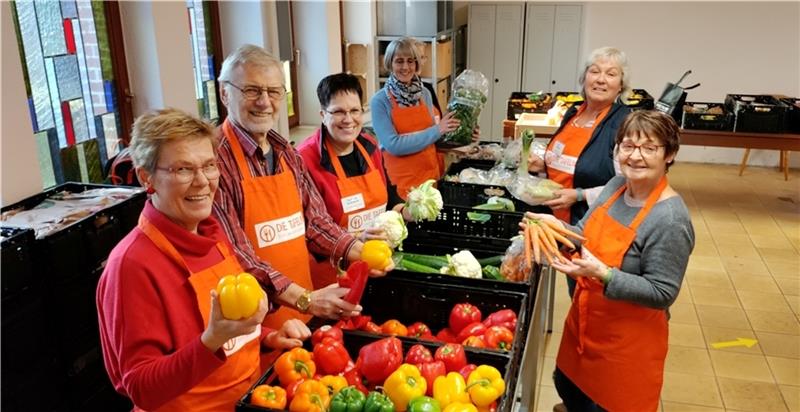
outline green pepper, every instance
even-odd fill
[[[433,398],[427,396],[423,396],[412,399],[409,403],[407,411],[410,412],[441,412],[441,407],[439,401]]]
[[[366,398],[363,411],[366,412],[395,412],[395,407],[392,401],[385,395],[381,393],[373,391],[369,393],[369,394]]]
[[[366,400],[365,395],[358,390],[355,386],[348,386],[339,391],[331,400],[329,412],[361,412],[364,408]]]
[[[505,280],[500,271],[498,267],[489,265],[482,267],[482,272],[483,278],[487,279],[498,280]]]

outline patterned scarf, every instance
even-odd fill
[[[392,73],[386,83],[386,87],[395,98],[399,105],[405,107],[411,107],[416,105],[423,96],[423,84],[419,76],[414,75],[409,85],[398,81]]]

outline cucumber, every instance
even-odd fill
[[[499,268],[495,266],[487,265],[482,268],[482,274],[484,279],[499,280],[505,280],[500,272]]]
[[[398,269],[406,270],[408,271],[422,273],[432,274],[436,274],[441,273],[437,269],[410,261],[410,260],[403,259],[399,263]]]
[[[402,253],[403,261],[411,261],[418,264],[438,269],[449,264],[447,256],[430,255],[407,253]]]
[[[502,262],[504,255],[497,255],[499,256],[494,256],[481,259],[478,259],[478,262],[483,266],[491,265],[492,266],[499,266]]]

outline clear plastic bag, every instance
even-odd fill
[[[529,175],[518,175],[512,184],[507,185],[507,188],[514,197],[530,205],[539,205],[548,200],[555,198],[554,191],[563,187],[559,184],[549,179],[544,179]]]
[[[501,263],[500,268],[501,275],[508,281],[521,282],[526,281],[530,274],[530,263],[525,261],[524,250],[524,237],[518,236],[511,239],[511,244],[507,249]]]
[[[457,129],[444,135],[436,144],[441,147],[458,147],[467,145],[471,143],[473,131],[477,124],[480,113],[488,100],[489,82],[482,73],[468,69],[464,71],[455,79],[452,89],[452,96],[447,107],[447,112],[455,112],[455,117],[461,121]]]
[[[506,186],[514,181],[515,172],[505,168],[501,163],[489,170],[484,170],[473,168],[466,168],[461,171],[457,180],[462,183],[466,183],[483,185]]]
[[[502,163],[506,168],[515,169],[518,167],[522,145],[522,139],[515,139],[508,143],[503,152]],[[535,138],[530,147],[530,151],[537,156],[543,159],[546,149],[547,143],[542,139]]]

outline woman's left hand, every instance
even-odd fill
[[[552,262],[552,267],[557,270],[573,277],[592,277],[604,280],[608,269],[604,264],[590,260],[577,258],[570,261],[564,260]]]
[[[364,243],[361,241],[357,241],[350,249],[348,253],[348,261],[352,262],[356,260],[360,260],[363,247]],[[382,270],[375,269],[371,269],[369,275],[371,277],[381,277],[385,276],[388,272],[394,269],[394,265],[392,261],[387,267]]]
[[[302,346],[302,342],[311,336],[311,332],[307,325],[298,319],[289,319],[283,324],[279,330],[269,333],[264,339],[264,345],[273,349],[287,349]]]
[[[372,227],[363,231],[359,236],[359,240],[363,242],[370,240],[388,240],[385,231],[381,228],[376,227]]]
[[[556,196],[555,198],[547,201],[542,204],[547,206],[554,210],[561,209],[567,209],[571,207],[577,200],[577,191],[574,189],[558,189],[553,192]]]

